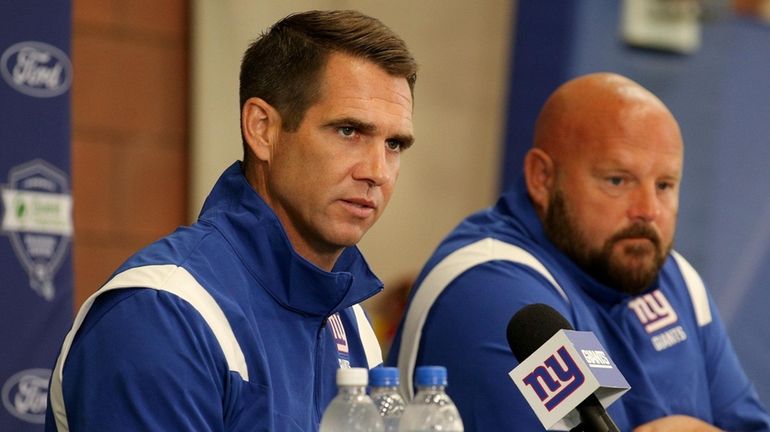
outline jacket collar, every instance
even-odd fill
[[[325,317],[367,299],[382,290],[383,284],[372,272],[357,247],[348,247],[342,253],[331,272],[324,271],[296,253],[276,215],[246,180],[240,162],[235,162],[221,176],[206,200],[199,216],[199,221],[213,225],[225,238],[235,251],[251,275],[284,307],[305,314]]]

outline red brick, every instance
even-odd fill
[[[187,36],[187,16],[188,2],[184,0],[137,0],[125,1],[121,0],[123,24],[130,29],[162,36],[176,40],[185,40]]]
[[[119,10],[117,9],[118,3],[110,0],[74,0],[72,4],[73,22],[75,27],[82,25],[100,26],[105,27],[114,26],[118,24],[120,20]]]
[[[79,306],[127,257],[186,221],[187,183],[187,52],[186,17],[188,2],[183,0],[133,0],[76,0],[74,5],[73,60],[75,70],[73,86],[73,131],[72,158],[75,229],[74,249],[76,293],[75,303]]]
[[[187,91],[186,55],[182,46],[176,48],[159,44],[138,44],[129,40],[99,37],[91,35],[74,36],[73,44],[74,81],[73,86],[73,122],[77,125],[126,131],[140,130],[151,133],[169,132],[182,133],[185,126]]]
[[[121,150],[122,178],[117,179],[122,183],[121,201],[115,205],[119,208],[118,220],[132,235],[152,240],[166,235],[186,220],[187,184],[186,159],[182,150],[146,145],[134,144],[127,145]]]
[[[109,143],[87,138],[76,132],[73,137],[72,148],[72,173],[74,205],[73,209],[75,230],[80,233],[87,232],[95,234],[104,234],[114,230],[112,198],[112,169],[114,156]]]

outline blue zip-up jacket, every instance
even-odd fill
[[[338,367],[373,367],[382,362],[378,343],[359,303],[382,289],[382,285],[369,268],[356,247],[345,249],[332,272],[323,271],[296,254],[275,215],[248,183],[238,162],[224,172],[206,201],[197,223],[180,229],[129,258],[94,296],[85,301],[65,341],[52,376],[45,430],[102,431],[317,431],[323,411],[336,393],[335,374]]]
[[[632,388],[607,410],[623,432],[649,421],[673,414],[694,416],[728,431],[770,431],[770,418],[741,367],[713,303],[696,271],[674,251],[648,291],[633,297],[598,283],[549,242],[521,178],[516,187],[501,197],[496,206],[468,217],[441,243],[416,281],[405,315],[392,346],[387,363],[400,367],[404,393],[411,393],[411,378],[416,365],[442,364],[448,368],[449,394],[457,405],[467,431],[532,431],[544,428],[507,374],[518,364],[506,340],[506,327],[513,314],[526,305],[540,302],[551,306],[567,318],[575,329],[594,332]]]

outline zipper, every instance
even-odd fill
[[[322,413],[319,403],[321,399],[321,388],[323,381],[323,368],[324,352],[322,344],[323,338],[323,332],[326,331],[328,319],[328,317],[323,319],[316,335],[315,348],[314,382],[313,394],[314,418],[315,424],[320,424]]]

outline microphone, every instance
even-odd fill
[[[603,349],[592,349],[601,346],[591,332],[576,332],[565,318],[553,308],[544,304],[530,304],[519,310],[511,319],[507,327],[507,339],[512,352],[520,364],[510,374],[515,383],[537,415],[547,430],[559,421],[567,428],[577,420],[567,421],[566,416],[575,411],[579,414],[579,424],[570,430],[574,432],[620,432],[594,392],[606,385],[613,393],[605,393],[612,402],[629,388],[619,371],[613,369],[622,382],[616,381],[616,376],[611,378],[612,383],[608,385],[607,380],[595,377],[590,368],[595,367],[604,369],[605,374],[613,364]],[[586,335],[596,341],[595,345],[583,343],[583,339]],[[553,348],[539,350],[552,341]],[[566,369],[555,359],[559,355]],[[587,365],[580,360],[581,355],[588,361]],[[562,340],[557,340],[556,334],[561,332]],[[586,389],[590,393],[582,397]],[[566,347],[571,344],[572,352]],[[539,355],[532,356],[537,350]]]

